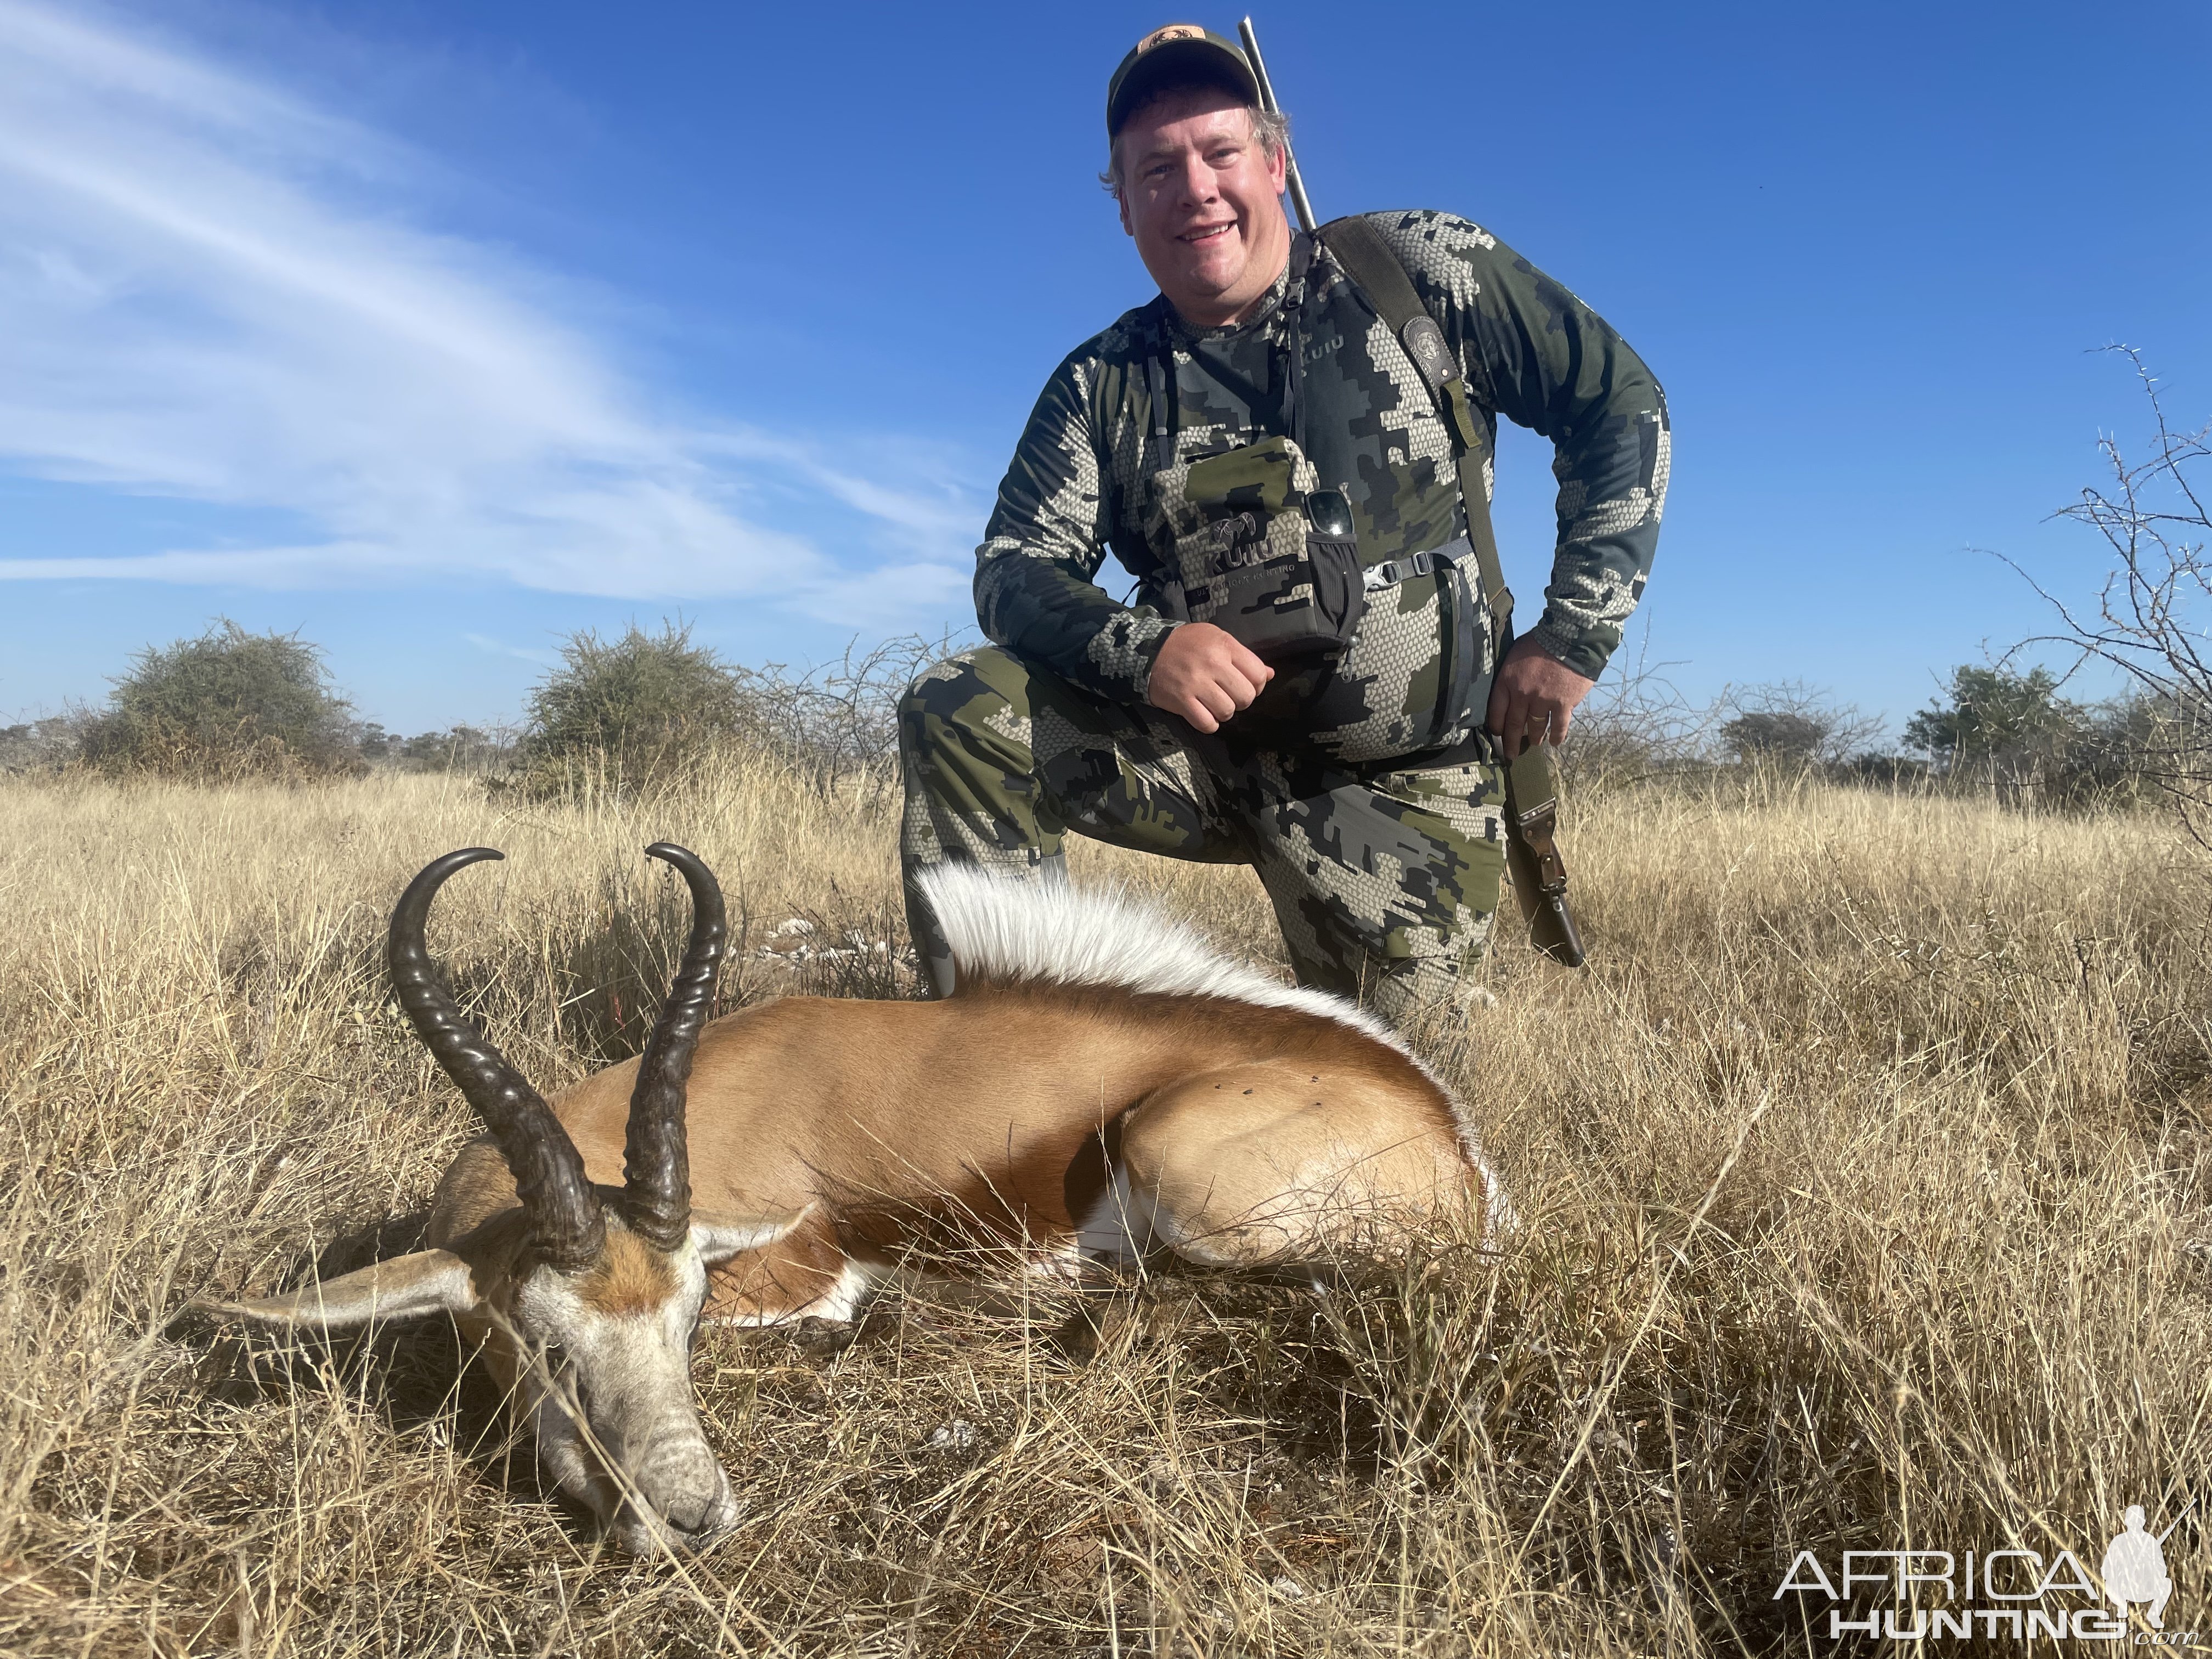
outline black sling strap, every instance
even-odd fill
[[[1512,595],[1504,582],[1483,472],[1487,442],[1458,363],[1438,325],[1427,312],[1396,253],[1364,216],[1352,216],[1322,226],[1317,235],[1405,348],[1451,433],[1467,523],[1482,589],[1492,610],[1496,659],[1501,664],[1511,638]],[[1516,898],[1539,951],[1569,967],[1582,966],[1585,955],[1565,899],[1567,873],[1557,846],[1558,786],[1550,753],[1540,744],[1506,762],[1506,850]],[[1440,703],[1439,718],[1480,725],[1481,712],[1468,708],[1474,678],[1474,643],[1470,608],[1453,601],[1455,631],[1449,695]]]
[[[1481,469],[1487,445],[1459,367],[1438,325],[1427,313],[1396,254],[1365,218],[1354,216],[1323,226],[1319,235],[1388,326],[1396,334],[1425,383],[1437,410],[1452,431],[1470,542],[1474,547],[1480,579],[1502,639],[1508,636],[1513,599],[1505,585]]]

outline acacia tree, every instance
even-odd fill
[[[1908,720],[1904,732],[1907,744],[1927,752],[1939,773],[1956,778],[1973,776],[2010,790],[2035,790],[2045,783],[2086,726],[2086,711],[2059,696],[2060,679],[2041,665],[2022,675],[2002,665],[1961,665],[1954,669],[1947,694]]]
[[[1723,704],[1732,712],[1718,728],[1721,750],[1737,762],[1800,770],[1843,763],[1879,735],[1882,721],[1852,705],[1838,703],[1826,690],[1800,682],[1782,682],[1748,687],[1726,694]]]

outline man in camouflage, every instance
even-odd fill
[[[913,936],[939,994],[950,988],[951,965],[912,878],[944,860],[974,861],[1017,878],[1053,878],[1066,830],[1183,860],[1253,864],[1273,905],[1300,982],[1360,998],[1394,1022],[1461,994],[1461,973],[1486,946],[1504,866],[1501,759],[1531,742],[1558,738],[1619,641],[1653,559],[1669,466],[1664,395],[1639,358],[1574,296],[1469,222],[1427,210],[1368,215],[1446,339],[1474,407],[1458,428],[1486,496],[1498,413],[1554,440],[1559,536],[1542,619],[1495,661],[1491,601],[1474,567],[1443,552],[1469,535],[1449,415],[1334,253],[1285,219],[1283,133],[1236,46],[1190,25],[1155,31],[1125,58],[1109,90],[1109,186],[1160,295],[1075,350],[1051,376],[1022,436],[978,556],[975,596],[987,646],[921,674],[901,707],[906,799],[902,850]],[[1368,593],[1355,638],[1335,655],[1269,664],[1220,627],[1185,620],[1179,562],[1221,509],[1190,477],[1193,464],[1288,438],[1294,493],[1338,489],[1349,499]],[[1093,580],[1109,547],[1140,582],[1137,606],[1117,604]]]

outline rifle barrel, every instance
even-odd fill
[[[2197,1498],[2193,1495],[2189,1503],[2177,1517],[2175,1522],[2164,1531],[2157,1535],[2158,1541],[2161,1546],[2196,1505]]]
[[[1240,36],[1260,92],[1262,108],[1270,113],[1280,115],[1280,106],[1275,98],[1259,46],[1251,18],[1248,15],[1240,21]],[[1304,188],[1295,158],[1286,140],[1284,145],[1286,186],[1302,228],[1310,235],[1317,230],[1317,222]]]

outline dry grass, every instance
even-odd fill
[[[2165,1524],[2212,1468],[2207,887],[2160,825],[2142,818],[2055,819],[1814,788],[1747,801],[1631,795],[1587,811],[1572,836],[1595,967],[1570,978],[1509,945],[1491,964],[1501,1001],[1435,1049],[1482,1116],[1529,1224],[1498,1260],[1449,1241],[1396,1281],[1328,1292],[1206,1279],[1157,1278],[1109,1302],[1097,1357],[1075,1364],[1049,1334],[1069,1309],[890,1295],[842,1353],[789,1336],[709,1336],[696,1364],[712,1436],[751,1508],[738,1534],[703,1559],[647,1567],[605,1554],[501,1441],[495,1404],[439,1328],[285,1355],[166,1328],[187,1294],[253,1286],[392,1243],[469,1125],[385,1000],[374,963],[385,907],[429,854],[479,841],[509,853],[442,898],[432,940],[483,1017],[544,1085],[629,1051],[670,961],[681,908],[638,848],[664,836],[697,848],[720,871],[752,929],[733,1000],[807,985],[894,992],[891,826],[766,768],[737,763],[662,805],[501,811],[465,783],[403,776],[303,791],[0,785],[0,1649],[80,1654],[1334,1653],[1632,1654],[1830,1650],[1824,1602],[1772,1594],[1796,1549],[2022,1547],[2095,1559],[2130,1501]],[[1142,864],[1084,848],[1076,873],[1155,886],[1236,950],[1273,951],[1257,890],[1243,872]],[[2179,1586],[2167,1626],[2209,1630],[2202,1509],[2167,1543]],[[757,951],[793,914],[865,947],[787,966]]]

